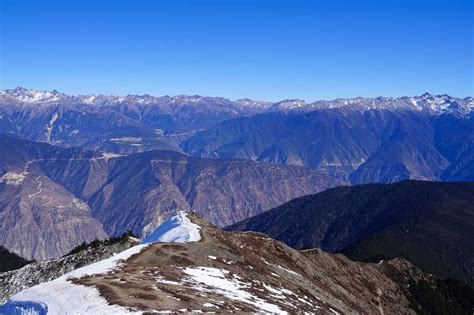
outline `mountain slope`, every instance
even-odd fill
[[[444,183],[436,182],[405,181],[387,185],[375,184],[336,188],[314,195],[298,198],[276,208],[228,227],[228,230],[256,231],[265,233],[296,248],[311,248],[316,247],[335,252],[343,252],[356,259],[371,261],[401,257],[406,259],[428,272],[444,277],[449,277],[473,283],[474,247],[474,183]]]
[[[341,255],[328,254],[318,250],[298,251],[258,233],[226,233],[207,223],[192,213],[183,215],[199,228],[200,238],[195,242],[142,244],[131,248],[111,258],[76,270],[52,281],[43,283],[13,296],[7,304],[0,306],[0,310],[45,311],[53,313],[69,311],[79,314],[88,313],[132,313],[137,314],[159,312],[278,312],[362,313],[380,313],[415,314],[415,309],[422,311],[426,305],[420,302],[427,297],[423,290],[417,290],[415,295],[413,289],[423,285],[434,294],[443,308],[449,311],[458,310],[459,314],[472,312],[472,305],[467,304],[459,307],[460,301],[471,298],[473,293],[466,288],[460,288],[458,296],[448,299],[447,293],[437,289],[438,278],[424,274],[406,261],[396,260],[379,264],[354,263]]]
[[[375,182],[394,182],[405,179],[436,180],[461,180],[471,178],[474,173],[472,166],[473,161],[474,119],[459,112],[435,114],[428,111],[416,111],[403,108],[376,108],[366,110],[361,106],[345,106],[338,108],[319,109],[311,112],[299,111],[265,113],[228,120],[192,136],[181,144],[182,149],[190,155],[209,158],[234,158],[256,160],[277,164],[306,166],[314,168],[330,176],[348,180],[353,184]]]
[[[299,196],[317,192],[343,183],[307,168],[270,165],[258,162],[231,160],[210,160],[193,158],[172,151],[153,151],[125,156],[105,154],[77,149],[64,149],[45,144],[5,137],[0,137],[0,223],[4,228],[0,234],[0,245],[28,259],[42,260],[63,255],[80,243],[119,235],[130,230],[140,236],[148,234],[167,217],[178,210],[188,210],[193,209],[215,224],[227,225],[256,214]]]
[[[0,220],[2,228],[0,235],[0,244],[15,253],[28,259],[42,260],[46,258],[56,257],[69,251],[76,245],[84,241],[89,242],[95,239],[101,239],[108,237],[99,221],[93,218],[91,208],[82,200],[66,188],[52,180],[36,165],[38,161],[49,158],[60,159],[62,155],[72,158],[80,151],[63,150],[44,144],[36,144],[11,138],[0,138],[1,148],[0,161]]]

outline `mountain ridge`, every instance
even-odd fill
[[[222,158],[236,158],[262,161],[274,164],[297,165],[315,168],[328,175],[349,181],[353,184],[373,182],[392,182],[404,179],[439,180],[474,180],[473,164],[474,158],[470,152],[474,152],[474,119],[455,114],[432,115],[427,112],[377,110],[362,111],[348,107],[342,107],[308,112],[281,112],[263,113],[230,119],[193,135],[180,144],[183,151],[194,156],[217,159]]]
[[[62,312],[69,310],[84,312],[110,313],[189,312],[223,311],[279,313],[308,312],[335,313],[370,312],[412,314],[424,312],[438,313],[443,310],[460,314],[472,312],[472,303],[466,303],[473,294],[472,290],[424,273],[406,261],[400,259],[374,264],[353,262],[343,256],[326,253],[320,250],[297,251],[260,233],[225,232],[206,222],[193,213],[181,214],[197,227],[200,235],[198,240],[180,243],[154,243],[134,246],[112,257],[75,270],[52,280],[29,288],[10,297],[10,301],[0,307],[0,311],[17,311]],[[182,229],[179,224],[174,229]],[[435,299],[436,305],[430,304]]]
[[[383,108],[384,103],[389,109],[400,108],[422,110],[430,110],[433,112],[443,112],[449,109],[454,110],[458,109],[462,112],[470,113],[474,108],[474,101],[471,95],[463,98],[451,96],[447,94],[434,95],[427,92],[419,96],[383,97],[384,96],[370,97],[337,98],[332,100],[319,100],[312,102],[307,102],[303,100],[293,99],[287,99],[274,102],[253,100],[247,98],[232,100],[222,97],[213,97],[196,95],[154,96],[147,94],[138,95],[130,94],[123,96],[98,94],[74,95],[62,93],[55,90],[51,91],[30,89],[20,87],[12,89],[0,90],[0,97],[5,98],[9,96],[20,103],[28,104],[51,103],[58,103],[66,101],[75,102],[92,105],[131,103],[144,105],[155,104],[159,104],[164,102],[198,104],[204,101],[215,100],[225,103],[238,105],[272,111],[297,109],[312,110],[327,108],[336,108],[346,106],[361,104],[365,104],[364,110],[379,108]]]
[[[474,266],[474,243],[471,237],[474,233],[474,182],[439,182],[404,181],[394,184],[370,184],[333,188],[317,194],[298,198],[271,210],[230,226],[225,229],[262,232],[296,248],[311,248],[318,247],[331,252],[343,253],[354,259],[365,261],[376,262],[397,257],[406,259],[426,272],[467,282],[473,287],[474,277],[472,266]]]

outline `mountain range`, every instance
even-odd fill
[[[185,140],[181,146],[186,153],[195,156],[211,158],[234,158],[256,160],[275,164],[296,165],[311,167],[331,176],[349,181],[353,184],[375,182],[389,183],[405,179],[438,180],[474,180],[474,118],[461,113],[447,113],[437,114],[427,111],[417,111],[400,108],[394,110],[388,109],[365,109],[361,106],[353,104],[338,108],[322,109],[309,112],[286,112],[266,113],[236,118],[222,122]]]
[[[341,99],[308,103],[301,100],[285,100],[278,102],[267,102],[244,99],[233,101],[221,97],[128,95],[124,96],[67,95],[63,93],[17,88],[0,92],[0,133],[31,140],[45,142],[65,147],[81,147],[89,150],[125,154],[161,149],[182,152],[192,156],[216,159],[239,159],[254,160],[281,165],[294,165],[310,167],[331,176],[354,184],[374,182],[394,182],[404,179],[467,181],[474,179],[474,101],[472,97],[458,98],[447,95],[431,95],[427,93],[420,96],[395,98],[388,97]]]
[[[230,224],[272,208],[296,197],[324,190],[345,183],[308,168],[272,165],[254,161],[232,160],[213,160],[196,158],[172,151],[151,151],[123,156],[115,154],[89,151],[78,148],[63,148],[41,143],[4,136],[0,136],[0,222],[0,245],[25,258],[40,260],[57,257],[66,253],[81,242],[120,235],[129,230],[140,236],[146,235],[172,213],[179,210],[194,210],[210,221],[221,226]]]

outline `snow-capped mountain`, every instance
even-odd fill
[[[221,121],[264,111],[268,103],[249,100],[240,100],[235,102],[219,97],[188,96],[182,95],[174,96],[128,95],[124,96],[110,95],[69,95],[55,91],[41,91],[22,88],[0,91],[0,133],[6,133],[36,141],[41,141],[66,147],[81,146],[88,149],[125,154],[160,149],[180,151],[178,144],[184,139]],[[119,141],[124,138],[138,140],[131,142]]]
[[[433,95],[426,93],[420,96],[394,98],[390,97],[365,98],[339,99],[331,101],[319,101],[309,104],[305,110],[316,109],[335,108],[348,107],[353,109],[370,110],[408,110],[421,112],[424,111],[432,114],[453,113],[457,113],[465,115],[473,111],[474,107],[474,103],[472,97],[458,98],[447,95]]]
[[[193,242],[173,243],[150,243],[137,245],[106,259],[69,272],[53,280],[31,287],[12,296],[8,302],[0,307],[0,313],[29,314],[129,314],[189,312],[194,313],[208,312],[275,313],[281,314],[305,312],[314,312],[339,314],[354,313],[396,313],[411,314],[416,309],[423,309],[423,301],[410,290],[420,285],[433,286],[441,280],[425,274],[406,261],[398,259],[377,264],[368,264],[351,261],[343,256],[329,254],[317,249],[298,251],[259,233],[225,232],[209,224],[193,214],[180,213],[165,224],[178,223],[172,229],[166,228],[162,230],[175,235],[197,231],[200,238]],[[434,287],[434,294],[444,294]],[[183,235],[182,240],[188,237]]]
[[[388,97],[366,98],[362,97],[330,100],[324,100],[308,103],[303,100],[295,99],[283,100],[275,103],[263,101],[257,101],[246,98],[233,101],[220,97],[206,97],[195,95],[184,95],[170,96],[132,95],[121,96],[117,95],[69,95],[55,91],[43,91],[19,87],[0,91],[0,105],[11,103],[36,105],[41,104],[57,104],[61,105],[72,104],[80,104],[102,106],[125,105],[133,105],[142,106],[146,105],[163,106],[185,106],[196,105],[203,106],[211,104],[230,109],[241,111],[250,109],[261,112],[268,111],[309,111],[327,108],[337,108],[348,106],[364,110],[379,109],[393,110],[398,109],[403,109],[436,113],[452,112],[469,113],[474,109],[474,102],[472,97],[460,98],[445,95],[433,95],[426,93],[420,96],[394,98]]]
[[[68,97],[64,94],[60,93],[55,90],[51,91],[40,91],[32,89],[27,89],[19,87],[11,90],[6,90],[0,91],[0,96],[4,98],[9,97],[10,100],[14,100],[20,103],[24,103],[28,104],[33,103],[37,104],[42,103],[49,103],[58,102],[62,99]]]
[[[283,100],[272,105],[270,109],[270,110],[275,111],[300,110],[305,110],[310,109],[310,105],[307,106],[306,102],[303,100],[295,99],[291,99],[289,100]]]
[[[101,106],[105,106],[125,104],[130,105],[153,105],[157,106],[164,105],[174,106],[189,105],[204,105],[212,103],[231,108],[238,107],[257,108],[260,104],[263,108],[268,105],[268,102],[261,102],[248,99],[241,99],[234,102],[225,98],[219,97],[205,97],[197,95],[155,96],[146,94],[142,95],[134,95],[130,94],[125,96],[115,95],[92,94],[88,95],[70,95],[56,91],[47,91],[31,89],[27,89],[22,87],[18,87],[14,89],[9,89],[0,91],[0,104],[4,103],[13,102],[26,105],[51,104],[59,104],[63,105],[74,104],[83,104]]]
[[[473,97],[462,99],[444,95],[435,96],[426,93],[421,96],[394,98],[379,97],[371,98],[338,99],[331,101],[319,101],[311,103],[296,99],[283,101],[275,103],[241,99],[234,101],[220,97],[188,96],[184,95],[155,97],[150,95],[69,95],[55,91],[43,91],[21,88],[0,91],[0,133],[6,133],[35,141],[45,142],[65,147],[82,147],[93,150],[125,154],[161,149],[181,152],[180,145],[189,138],[218,124],[234,119],[262,114],[287,113],[302,115],[323,110],[347,108],[357,113],[367,111],[375,112],[379,111],[398,112],[405,111],[440,116],[444,114],[452,114],[468,118],[474,107]],[[135,139],[135,141],[120,141],[123,139]]]

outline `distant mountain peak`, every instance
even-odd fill
[[[2,91],[1,95],[9,94],[15,98],[19,101],[25,103],[34,103],[51,102],[58,101],[62,94],[56,90],[50,91],[44,91],[32,89],[28,89],[21,87],[17,87],[10,90],[6,90]]]

